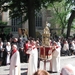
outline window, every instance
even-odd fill
[[[40,12],[36,12],[35,21],[36,28],[42,28],[42,13]]]
[[[12,32],[17,32],[19,27],[20,29],[22,26],[22,17],[15,17],[17,18],[13,18],[11,21],[12,28]]]

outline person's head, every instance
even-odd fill
[[[6,42],[8,43],[6,44],[10,46],[10,42]]]
[[[18,38],[14,38],[14,42],[17,42],[18,40]]]
[[[32,75],[51,75],[45,70],[39,70]]]
[[[12,46],[12,50],[17,50],[17,45],[13,44]]]
[[[55,45],[56,47],[57,43],[56,41],[55,41],[53,41],[53,45]]]
[[[19,40],[20,41],[23,39],[20,37]]]

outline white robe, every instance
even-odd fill
[[[29,59],[28,68],[28,74],[26,75],[33,75],[33,73],[37,71],[38,58],[38,52],[36,47],[35,49],[31,50]]]
[[[11,48],[11,44],[10,46],[6,46],[7,54],[6,60],[6,64],[9,64],[10,62],[10,58]],[[9,51],[9,55],[8,53]]]
[[[62,68],[61,71],[61,75],[75,75],[75,67],[73,65],[69,64],[68,64]]]
[[[52,62],[52,71],[55,72],[59,72],[60,70],[60,48],[61,47],[57,48],[58,52],[59,52],[57,56],[58,57],[56,57],[52,55],[51,64]]]
[[[18,51],[17,51],[12,55],[10,63],[10,70],[9,75],[21,75],[20,72],[20,56]],[[16,66],[18,67],[15,67]]]

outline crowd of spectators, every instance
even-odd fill
[[[75,55],[75,39],[74,38],[68,39],[64,39],[66,38],[62,39],[61,40],[61,56],[64,55],[64,56],[68,56]]]

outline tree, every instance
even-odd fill
[[[68,22],[67,15],[70,11],[68,6],[67,8],[66,1],[64,0],[62,0],[60,3],[58,2],[53,3],[48,6],[52,9],[50,10],[53,10],[52,14],[53,13],[54,13],[53,16],[52,20],[56,22],[54,23],[58,25],[58,26],[61,30],[61,34],[64,35],[64,31],[67,26]],[[59,8],[59,6],[60,6],[60,7]]]
[[[72,25],[71,27],[73,21],[75,17],[75,0],[67,0],[66,3],[66,5],[67,3],[70,8],[70,11],[71,15],[69,19],[68,19],[67,32],[67,39],[70,35],[71,29]]]
[[[64,29],[67,29],[66,33],[64,34],[66,34],[66,38],[68,38],[70,35],[71,30],[73,26],[72,25],[73,20],[74,22],[75,14],[75,0],[63,0],[59,3],[60,2],[56,2],[49,5],[51,5],[50,8],[51,6],[53,10],[54,8],[53,13],[55,11],[53,20],[55,20],[55,23],[59,25],[61,28],[62,29],[61,33],[63,36],[64,32]],[[60,7],[59,8],[59,6],[60,6]]]
[[[36,33],[35,24],[35,11],[39,11],[42,7],[47,7],[48,4],[51,3],[58,1],[62,1],[60,0],[0,0],[0,6],[2,11],[5,11],[9,9],[11,10],[10,15],[10,17],[14,18],[13,17],[21,16],[25,17],[23,19],[23,21],[26,21],[28,18],[28,20],[29,26],[28,24],[29,28],[29,36],[30,36],[35,38],[36,36],[35,31]]]

